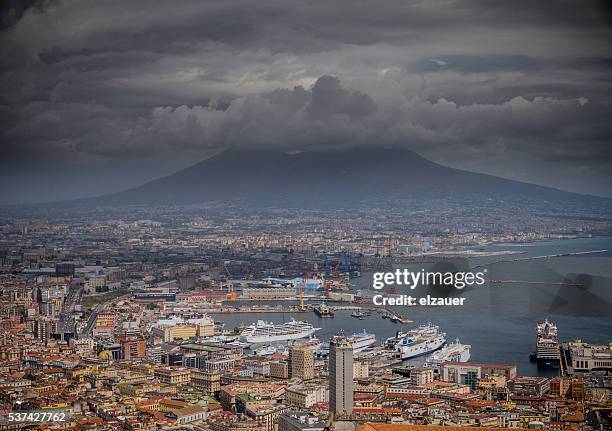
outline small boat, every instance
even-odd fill
[[[314,307],[314,312],[320,317],[333,317],[334,315],[334,311],[328,306],[324,303],[321,303]]]

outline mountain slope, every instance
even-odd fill
[[[414,199],[426,200],[445,199],[473,201],[506,200],[527,203],[555,202],[573,205],[609,205],[612,200],[570,193],[554,189],[446,167],[430,161],[409,150],[377,148],[337,152],[308,152],[290,155],[279,151],[227,151],[169,176],[152,181],[136,188],[86,201],[97,204],[121,205],[126,204],[187,204],[214,201],[230,201],[239,200],[253,204],[272,206],[294,206],[306,208],[310,206],[344,206],[362,203]]]

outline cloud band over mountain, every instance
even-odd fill
[[[2,63],[1,181],[14,181],[18,186],[2,191],[2,201],[21,201],[85,196],[120,190],[175,171],[226,148],[269,148],[289,150],[333,149],[357,146],[403,146],[451,166],[582,192],[609,195],[612,188],[611,99],[612,31],[609,10],[602,2],[521,2],[510,7],[505,2],[400,2],[388,4],[343,2],[307,6],[298,2],[267,1],[256,4],[236,2],[182,2],[180,9],[166,2],[58,2],[9,3],[4,4],[0,50],[7,61]]]

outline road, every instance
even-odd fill
[[[80,303],[83,292],[82,286],[71,284],[68,291],[67,295],[64,299],[62,310],[59,317],[60,323],[60,332],[69,332],[74,333],[76,329],[76,323],[73,315],[76,305]]]

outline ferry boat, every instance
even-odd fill
[[[458,338],[454,342],[447,345],[427,358],[425,362],[425,366],[437,369],[445,362],[465,362],[469,361],[471,355],[470,354],[471,345],[467,345],[461,344]]]
[[[355,333],[346,339],[352,344],[354,354],[362,351],[376,343],[376,339],[375,335],[371,334],[364,330],[363,332]],[[317,357],[327,357],[329,354],[329,348],[330,350],[329,342],[325,342],[320,344],[317,349],[316,352]]]
[[[402,339],[407,338],[408,334],[401,331],[397,331],[395,335],[395,336],[387,338],[384,344],[386,348],[393,350],[395,350],[398,343],[400,343]]]
[[[560,355],[559,344],[557,336],[557,326],[546,319],[545,321],[537,325],[536,359],[538,367],[549,368],[558,368],[560,365]]]
[[[241,336],[246,342],[255,344],[258,343],[271,343],[285,341],[295,340],[309,337],[321,328],[316,328],[308,322],[292,320],[286,323],[276,324],[259,320],[255,323],[248,326],[242,331]]]
[[[446,340],[445,338],[446,334],[440,331],[438,326],[429,323],[425,325],[422,325],[408,332],[407,336],[403,338],[395,345],[395,349],[402,360],[413,358],[431,353],[439,349],[445,344]]]
[[[365,330],[360,333],[356,333],[347,338],[350,343],[352,344],[353,348],[353,352],[356,353],[361,351],[367,348],[375,343],[376,339],[375,335],[371,334]]]
[[[423,337],[432,336],[438,333],[439,327],[430,323],[420,325],[415,328],[411,329],[407,332],[399,331],[396,332],[395,336],[387,338],[384,346],[392,350],[396,350],[397,345],[401,343],[404,339],[409,338],[418,338]]]

